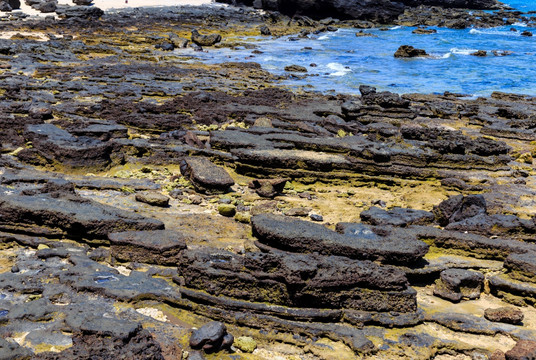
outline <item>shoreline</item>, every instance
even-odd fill
[[[397,94],[362,85],[358,95],[291,92],[279,82],[284,79],[255,64],[230,60],[212,65],[172,49],[257,48],[249,39],[269,30],[274,36],[326,29],[328,25],[243,9],[207,6],[153,11],[145,7],[128,17],[113,11],[98,19],[70,18],[61,20],[9,21],[0,23],[3,32],[13,31],[21,35],[0,40],[0,243],[0,355],[23,360],[79,359],[85,354],[142,360],[187,358],[317,360],[353,360],[358,357],[403,360],[483,359],[531,344],[536,347],[535,212],[534,150],[536,99],[502,92],[480,99],[465,99],[453,94]],[[32,34],[49,34],[50,41],[36,42]],[[201,33],[194,44],[189,43],[193,29]]]

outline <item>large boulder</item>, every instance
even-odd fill
[[[225,169],[214,164],[208,159],[200,157],[189,157],[181,161],[180,169],[182,174],[190,180],[197,191],[211,193],[219,193],[226,192],[230,186],[234,185],[234,181]]]

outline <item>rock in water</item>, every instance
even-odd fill
[[[197,30],[193,29],[191,35],[191,41],[200,46],[212,46],[216,44],[217,43],[221,42],[222,38],[220,34],[216,34],[204,35],[200,34]]]
[[[428,55],[425,50],[413,48],[415,47],[408,45],[401,45],[397,50],[394,55],[395,58],[406,58],[421,57],[428,56]]]

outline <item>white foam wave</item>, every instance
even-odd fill
[[[460,55],[469,55],[479,50],[473,49],[467,49],[451,48],[450,51],[450,53]]]
[[[352,71],[351,69],[339,63],[332,62],[332,63],[327,64],[327,67],[335,72],[331,73],[330,72],[330,76],[343,76],[348,73]]]
[[[318,37],[318,40],[325,40],[329,39],[329,36],[325,35]]]
[[[525,27],[529,26],[525,23],[517,22],[512,25],[514,26],[521,27]]]
[[[401,26],[395,26],[389,29],[390,30],[397,30],[401,28]]]

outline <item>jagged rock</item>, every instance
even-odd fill
[[[148,191],[143,191],[145,192],[140,192],[136,193],[135,197],[136,201],[142,202],[153,206],[161,207],[165,207],[169,206],[169,197],[166,196],[158,192]]]
[[[111,255],[118,260],[131,262],[134,261],[144,263],[163,265],[175,265],[179,260],[181,253],[186,247],[185,236],[177,232],[162,230],[154,231],[133,231],[114,233],[109,234]]]
[[[428,56],[428,55],[425,50],[413,48],[415,47],[408,45],[401,45],[397,50],[394,55],[395,58],[404,58],[423,57]]]
[[[273,304],[296,307],[347,308],[371,311],[387,311],[412,312],[416,310],[415,291],[407,286],[407,281],[402,271],[390,266],[380,266],[368,261],[351,260],[343,257],[279,253],[246,253],[243,257],[229,252],[220,251],[216,253],[209,250],[186,250],[179,265],[179,274],[183,276],[186,287],[203,290],[211,294],[257,302],[267,302]]]
[[[521,34],[521,36],[530,37],[532,37],[533,36],[532,32],[528,31],[523,31]]]
[[[68,235],[73,238],[106,238],[107,234],[121,230],[150,230],[163,229],[164,224],[157,220],[147,218],[137,214],[94,202],[65,191],[52,191],[39,189],[34,192],[21,193],[4,187],[0,187],[0,228],[20,231],[38,235],[57,236]]]
[[[305,67],[298,65],[289,65],[285,67],[284,70],[288,72],[307,72],[307,70]]]
[[[486,202],[482,195],[470,195],[466,196],[458,195],[449,198],[438,205],[434,207],[433,211],[436,217],[436,219],[441,226],[445,226],[449,224],[470,218],[480,214],[485,214],[487,210]]]
[[[253,351],[257,348],[257,344],[255,340],[253,338],[246,336],[242,336],[235,339],[234,346],[242,351],[246,353],[253,353]]]
[[[271,36],[272,35],[271,30],[267,27],[269,26],[264,25],[259,28],[261,35],[267,36]]]
[[[518,309],[510,307],[500,307],[502,308],[486,309],[484,313],[484,317],[489,320],[495,322],[500,322],[512,324],[518,324],[523,321],[524,315],[522,311]]]
[[[487,51],[483,50],[477,50],[477,51],[470,54],[470,55],[478,57],[486,57],[487,55]]]
[[[222,38],[220,34],[201,35],[198,31],[194,29],[191,33],[191,41],[196,44],[200,46],[212,46],[220,42],[221,42]]]
[[[220,193],[227,192],[230,187],[234,184],[234,180],[230,176],[224,168],[215,165],[206,158],[200,158],[188,157],[181,161],[181,173],[191,181],[198,192]]]
[[[440,277],[436,282],[436,285],[434,291],[434,295],[441,297],[454,302],[458,302],[463,298],[478,299],[481,293],[484,277],[481,273],[475,271],[459,269],[448,269],[441,272]]]
[[[519,340],[516,344],[511,350],[507,351],[505,355],[507,360],[527,360],[532,359],[536,357],[536,341],[532,340]]]
[[[32,358],[33,354],[28,348],[22,347],[18,344],[14,342],[9,342],[4,339],[0,337],[0,358],[7,360],[28,360]]]
[[[38,125],[28,125],[25,130],[25,137],[32,142],[33,146],[41,156],[52,162],[56,161],[69,166],[76,167],[82,167],[105,166],[110,163],[111,144],[106,142],[84,136],[78,137],[73,136],[68,132],[51,124],[40,124]]]
[[[225,324],[218,322],[211,322],[204,325],[198,329],[194,330],[190,338],[190,346],[194,349],[202,349],[206,352],[216,352],[230,347],[234,341],[234,337],[228,333]]]
[[[374,225],[387,225],[404,227],[410,225],[420,225],[431,224],[434,219],[434,215],[429,212],[421,210],[408,209],[397,207],[387,211],[378,207],[374,206],[367,210],[360,213],[360,217],[362,222]]]
[[[408,238],[402,239],[377,236],[373,237],[364,237],[359,234],[349,230],[352,224],[347,225],[344,234],[340,234],[318,224],[277,215],[262,214],[253,216],[251,220],[254,234],[260,242],[273,247],[285,250],[308,253],[317,252],[321,254],[345,256],[356,259],[363,259],[380,260],[386,263],[414,263],[424,256],[428,250],[428,246],[422,242],[415,239]]]
[[[429,34],[433,34],[437,33],[437,30],[433,29],[428,29],[420,27],[412,31],[413,34],[423,34],[427,35]]]

